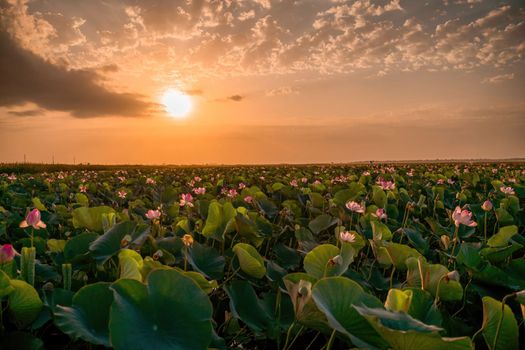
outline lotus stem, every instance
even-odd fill
[[[437,306],[438,301],[439,303],[439,298],[440,286],[442,281],[447,275],[448,274],[444,274],[439,280],[437,285],[435,298],[434,301],[434,306]]]
[[[69,263],[64,263],[66,264],[62,264],[62,271],[63,285],[64,289],[70,291],[72,286],[72,265]]]
[[[28,283],[33,286],[34,285],[35,271],[36,247],[23,247],[21,257],[21,275],[22,279]]]
[[[491,349],[496,349],[497,342],[499,335],[504,316],[505,306],[507,299],[508,299],[515,296],[515,293],[511,293],[513,294],[506,295],[502,300],[502,310],[501,308],[502,313],[498,322],[498,323],[495,336],[494,339]]]
[[[335,328],[332,332],[329,340],[326,347],[326,350],[331,350],[332,347],[335,340],[336,331]]]
[[[487,239],[487,212],[485,212],[484,217],[484,242],[486,245]]]

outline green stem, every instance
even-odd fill
[[[459,232],[459,226],[455,226],[454,236],[454,240],[451,252],[451,255],[454,255],[455,248],[457,243],[458,243],[459,239],[458,230]],[[449,266],[450,268],[450,263]]]
[[[393,266],[390,277],[390,289],[392,289],[393,284],[393,280],[394,274],[396,270],[395,266],[393,264]]]
[[[286,350],[288,346],[290,338],[291,332],[296,323],[295,319],[288,328],[287,333],[286,339],[285,342],[283,349],[284,350]]]
[[[445,279],[446,275],[445,273],[439,280],[437,285],[435,298],[434,301],[434,306],[437,306],[438,301],[439,303],[439,298],[440,286],[443,279],[444,277]]]
[[[332,347],[335,340],[336,331],[335,328],[332,332],[329,340],[326,347],[326,350],[331,350]]]
[[[502,313],[498,323],[495,336],[494,341],[492,345],[492,349],[496,349],[496,346],[500,331],[504,316],[505,306],[505,304],[508,298],[516,296],[515,295],[515,293],[511,293],[513,294],[506,295],[502,300],[502,307],[501,311]]]
[[[64,289],[70,291],[72,286],[72,265],[68,263],[64,264],[62,264],[62,272]]]
[[[487,212],[485,212],[484,219],[484,242],[486,245],[487,239]]]
[[[319,330],[314,337],[306,348],[305,350],[309,350],[311,346],[312,346],[315,341],[319,336],[321,333]]]
[[[33,286],[34,285],[35,271],[36,247],[23,247],[21,257],[21,275],[22,279],[28,283]]]
[[[291,348],[294,343],[298,338],[300,334],[301,334],[304,329],[304,326],[301,326],[301,327],[292,340],[289,345],[288,348],[283,348],[283,350],[287,350]]]

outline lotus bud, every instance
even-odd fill
[[[15,250],[11,244],[5,244],[0,247],[0,264],[4,264],[12,261],[15,255],[16,255],[16,251]]]
[[[442,235],[440,238],[445,250],[448,250],[448,248],[450,244],[450,237],[446,235]]]
[[[132,239],[131,235],[128,234],[124,236],[120,243],[121,248],[128,246]]]
[[[46,224],[41,221],[41,215],[40,211],[36,208],[27,214],[27,215],[25,219],[20,223],[19,227],[21,228],[25,228],[30,226],[34,229],[38,230],[41,228],[46,228]]]
[[[189,234],[185,234],[182,239],[184,245],[188,247],[193,245],[194,239],[193,241],[193,237]]]
[[[491,201],[490,200],[486,200],[482,205],[481,208],[485,211],[487,212],[492,210],[493,209],[493,205]]]
[[[155,260],[159,260],[163,255],[162,249],[161,251],[160,249],[156,251],[153,255],[153,259]]]
[[[298,293],[301,297],[305,297],[309,298],[311,294],[312,283],[308,281],[302,280],[300,280],[298,286]]]
[[[446,274],[445,279],[449,281],[451,281],[450,280],[459,282],[460,278],[460,275],[458,271],[454,270]]]
[[[329,260],[329,264],[332,266],[338,265],[342,265],[343,261],[343,259],[340,255],[336,255],[336,256],[332,258]]]

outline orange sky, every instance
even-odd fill
[[[23,161],[50,162],[53,154],[56,162],[179,164],[228,163],[278,163],[339,162],[374,160],[460,158],[505,158],[525,156],[525,9],[519,1],[501,2],[463,0],[425,3],[412,1],[240,1],[234,2],[131,0],[118,2],[41,0],[29,1],[0,0],[0,162]],[[167,89],[177,89],[191,96],[193,110],[182,120],[168,115],[159,100]]]

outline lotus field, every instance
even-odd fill
[[[134,349],[351,349],[448,350],[475,349],[506,350],[524,348],[523,321],[525,310],[525,166],[521,163],[476,164],[398,164],[290,166],[88,168],[74,167],[49,169],[44,166],[0,170],[0,349],[93,349],[97,348]]]

